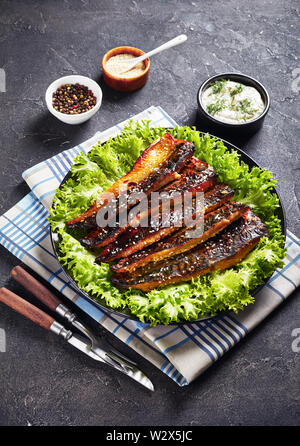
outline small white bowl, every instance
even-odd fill
[[[50,84],[46,91],[45,98],[46,104],[48,109],[54,116],[60,120],[65,123],[74,125],[83,123],[92,117],[99,109],[101,105],[102,101],[102,91],[99,85],[93,80],[87,77],[79,75],[70,75],[59,78]],[[96,98],[96,105],[91,109],[83,113],[77,114],[70,114],[62,113],[54,109],[52,104],[53,100],[53,94],[57,89],[59,87],[66,84],[75,84],[78,83],[87,87],[91,90]]]

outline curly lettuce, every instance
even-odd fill
[[[283,265],[282,260],[285,256],[284,243],[280,220],[275,214],[280,202],[273,189],[276,183],[269,171],[255,167],[250,170],[248,165],[240,160],[240,155],[234,150],[229,150],[222,141],[199,133],[195,128],[179,127],[169,130],[173,136],[191,141],[195,146],[195,156],[213,166],[222,182],[231,186],[235,191],[234,199],[247,204],[262,220],[268,227],[270,238],[263,237],[255,249],[240,263],[224,271],[216,271],[188,282],[153,290],[147,293],[137,290],[120,291],[111,283],[108,263],[99,265],[93,261],[99,252],[86,249],[79,242],[80,232],[67,230],[65,222],[84,212],[100,193],[120,177],[129,171],[140,154],[151,142],[165,133],[165,128],[151,127],[149,122],[130,122],[116,138],[108,140],[105,144],[98,144],[86,155],[82,153],[75,158],[71,171],[71,176],[56,193],[49,219],[53,230],[60,234],[60,260],[81,289],[85,291],[96,301],[116,310],[128,311],[142,321],[153,325],[184,321],[191,321],[226,310],[237,312],[255,301],[250,293],[265,281],[279,267]]]

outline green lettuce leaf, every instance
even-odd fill
[[[195,320],[200,317],[213,315],[221,311],[230,310],[237,312],[254,302],[251,292],[263,283],[280,266],[285,255],[284,242],[280,221],[276,214],[279,203],[273,189],[276,183],[270,172],[256,167],[250,170],[248,166],[240,160],[240,156],[236,151],[227,149],[223,142],[208,135],[201,135],[195,128],[185,127],[177,127],[168,131],[175,137],[186,139],[194,143],[196,156],[214,167],[221,181],[235,189],[234,199],[247,204],[263,221],[268,226],[270,238],[262,238],[256,248],[239,264],[224,271],[217,271],[182,284],[172,285],[146,293],[136,290],[121,291],[111,284],[108,264],[95,264],[97,251],[89,251],[79,243],[80,234],[67,230],[65,223],[86,210],[97,197],[101,190],[104,190],[120,177],[129,171],[143,150],[156,139],[165,133],[165,128],[151,127],[149,122],[130,122],[116,138],[108,140],[105,144],[98,144],[86,155],[82,153],[75,158],[71,171],[71,177],[56,193],[49,217],[52,228],[60,234],[60,260],[81,289],[85,291],[95,300],[114,309],[129,311],[141,321],[152,325]]]

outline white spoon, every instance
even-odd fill
[[[126,68],[120,71],[119,74],[122,74],[130,70],[134,67],[139,63],[153,55],[180,44],[186,41],[188,37],[184,34],[182,34],[151,51],[143,55],[133,59],[133,62],[128,62],[128,60],[121,60],[117,62],[121,64],[127,63],[125,64],[127,64]]]

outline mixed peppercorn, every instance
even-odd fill
[[[96,105],[96,98],[92,92],[85,86],[77,83],[75,84],[66,84],[59,87],[53,94],[52,104],[54,109],[62,113],[69,114],[78,114],[86,112],[91,109]]]

